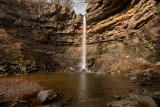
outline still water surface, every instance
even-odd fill
[[[109,75],[105,73],[47,73],[43,74],[33,74],[24,76],[24,78],[32,80],[37,81],[42,85],[51,89],[62,92],[64,95],[64,99],[69,98],[73,98],[73,103],[67,107],[106,107],[107,102],[114,100],[114,96],[120,96],[123,98],[127,97],[130,92],[135,88],[133,84],[127,79],[121,78],[121,77],[116,75],[116,76]]]

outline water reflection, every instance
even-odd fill
[[[123,98],[127,96],[128,95],[130,91],[134,89],[134,86],[129,80],[120,78],[117,76],[112,76],[105,73],[99,74],[93,73],[80,72],[76,73],[57,73],[33,75],[28,75],[24,77],[30,80],[38,81],[49,88],[54,89],[61,90],[61,92],[63,92],[65,98],[69,98],[73,97],[73,103],[69,106],[67,107],[105,107],[108,101],[110,101],[114,100],[113,96],[115,95],[120,96]]]
[[[86,73],[81,73],[79,77],[79,90],[78,88],[79,92],[79,96],[78,96],[80,101],[82,102],[86,102],[87,101],[86,97],[87,99],[87,84],[88,86],[87,82],[88,84],[86,77]]]

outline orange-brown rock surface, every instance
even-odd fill
[[[75,16],[74,11],[66,7],[62,7],[54,4],[36,3],[29,2],[25,1],[18,3],[16,1],[6,0],[0,0],[0,51],[1,49],[0,58],[1,65],[0,68],[0,73],[5,73],[4,68],[7,72],[14,71],[22,73],[30,72],[47,71],[63,70],[72,66],[78,65],[79,61],[81,57],[81,49],[82,17],[81,15]],[[88,61],[101,61],[96,58],[102,58],[108,54],[123,54],[124,56],[127,54],[131,54],[135,57],[143,57],[152,61],[159,61],[160,59],[158,56],[160,52],[159,50],[160,20],[160,4],[159,0],[96,0],[89,3],[87,11],[87,39],[88,47],[87,49]],[[98,67],[98,64],[94,66]],[[107,57],[105,57],[107,61]],[[91,65],[93,66],[93,62]]]
[[[155,38],[158,34],[160,29],[159,28],[159,15],[160,7],[158,1],[152,0],[112,0],[114,1],[107,0],[109,1],[102,0],[98,0],[102,2],[95,3],[95,4],[94,8],[97,4],[97,6],[95,10],[93,8],[89,8],[88,11],[93,11],[88,14],[88,21],[92,24],[93,22],[93,25],[88,27],[88,32],[95,33],[93,34],[98,33],[102,36],[103,40],[103,41],[114,40],[118,39],[123,40],[126,42],[130,40],[134,40],[130,38],[136,38],[140,41],[145,41],[143,40],[150,38],[148,39]],[[104,2],[106,2],[106,6],[105,4]],[[108,6],[107,4],[108,2]]]

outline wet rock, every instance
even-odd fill
[[[19,103],[26,104],[26,103],[30,103],[32,101],[28,100],[20,100]]]
[[[153,92],[152,96],[156,103],[157,103],[158,107],[160,106],[160,91],[158,91],[154,93]]]
[[[130,80],[133,81],[137,80],[137,77],[131,77]]]
[[[87,66],[89,69],[95,64],[95,59],[93,58],[89,60]]]
[[[0,72],[2,73],[6,72],[5,67],[6,66],[0,66]]]
[[[151,96],[145,96],[134,94],[130,94],[129,99],[130,97],[130,100],[134,101],[139,102],[139,105],[148,105],[148,107],[157,107],[156,103],[155,102]]]
[[[51,101],[57,99],[58,96],[57,93],[52,90],[47,90],[43,91],[40,91],[38,94],[38,99],[41,100],[42,104],[44,102]]]
[[[75,71],[73,67],[69,67],[69,69],[72,73],[73,72]]]
[[[151,78],[153,78],[155,74],[153,70],[148,70],[147,72],[147,76]]]
[[[85,68],[81,68],[80,71],[81,72],[85,72],[89,70]]]
[[[73,24],[74,29],[78,29],[80,25],[77,23],[75,24]]]
[[[27,67],[25,66],[24,65],[21,69],[23,74],[26,74],[27,70]]]
[[[157,62],[156,65],[160,66],[160,62]]]
[[[121,100],[121,97],[119,96],[115,96],[113,97],[117,100]]]
[[[158,107],[155,102],[152,98],[151,96],[143,96],[135,94],[130,94],[129,98],[124,99],[119,101],[115,101],[107,103],[107,107]]]
[[[62,102],[62,105],[70,105],[72,101],[72,98],[65,100]]]

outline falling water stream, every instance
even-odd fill
[[[77,15],[80,14],[84,15],[83,16],[83,27],[82,42],[82,56],[81,67],[81,71],[87,71],[87,66],[86,68],[87,63],[86,58],[86,35],[87,37],[86,30],[86,18],[85,14],[86,16],[86,11],[88,3],[85,2],[85,0],[72,0],[71,5],[71,6],[74,10]]]
[[[83,15],[83,30],[82,43],[82,69],[85,69],[86,71],[86,35],[87,37],[86,32],[86,17],[87,16]]]

